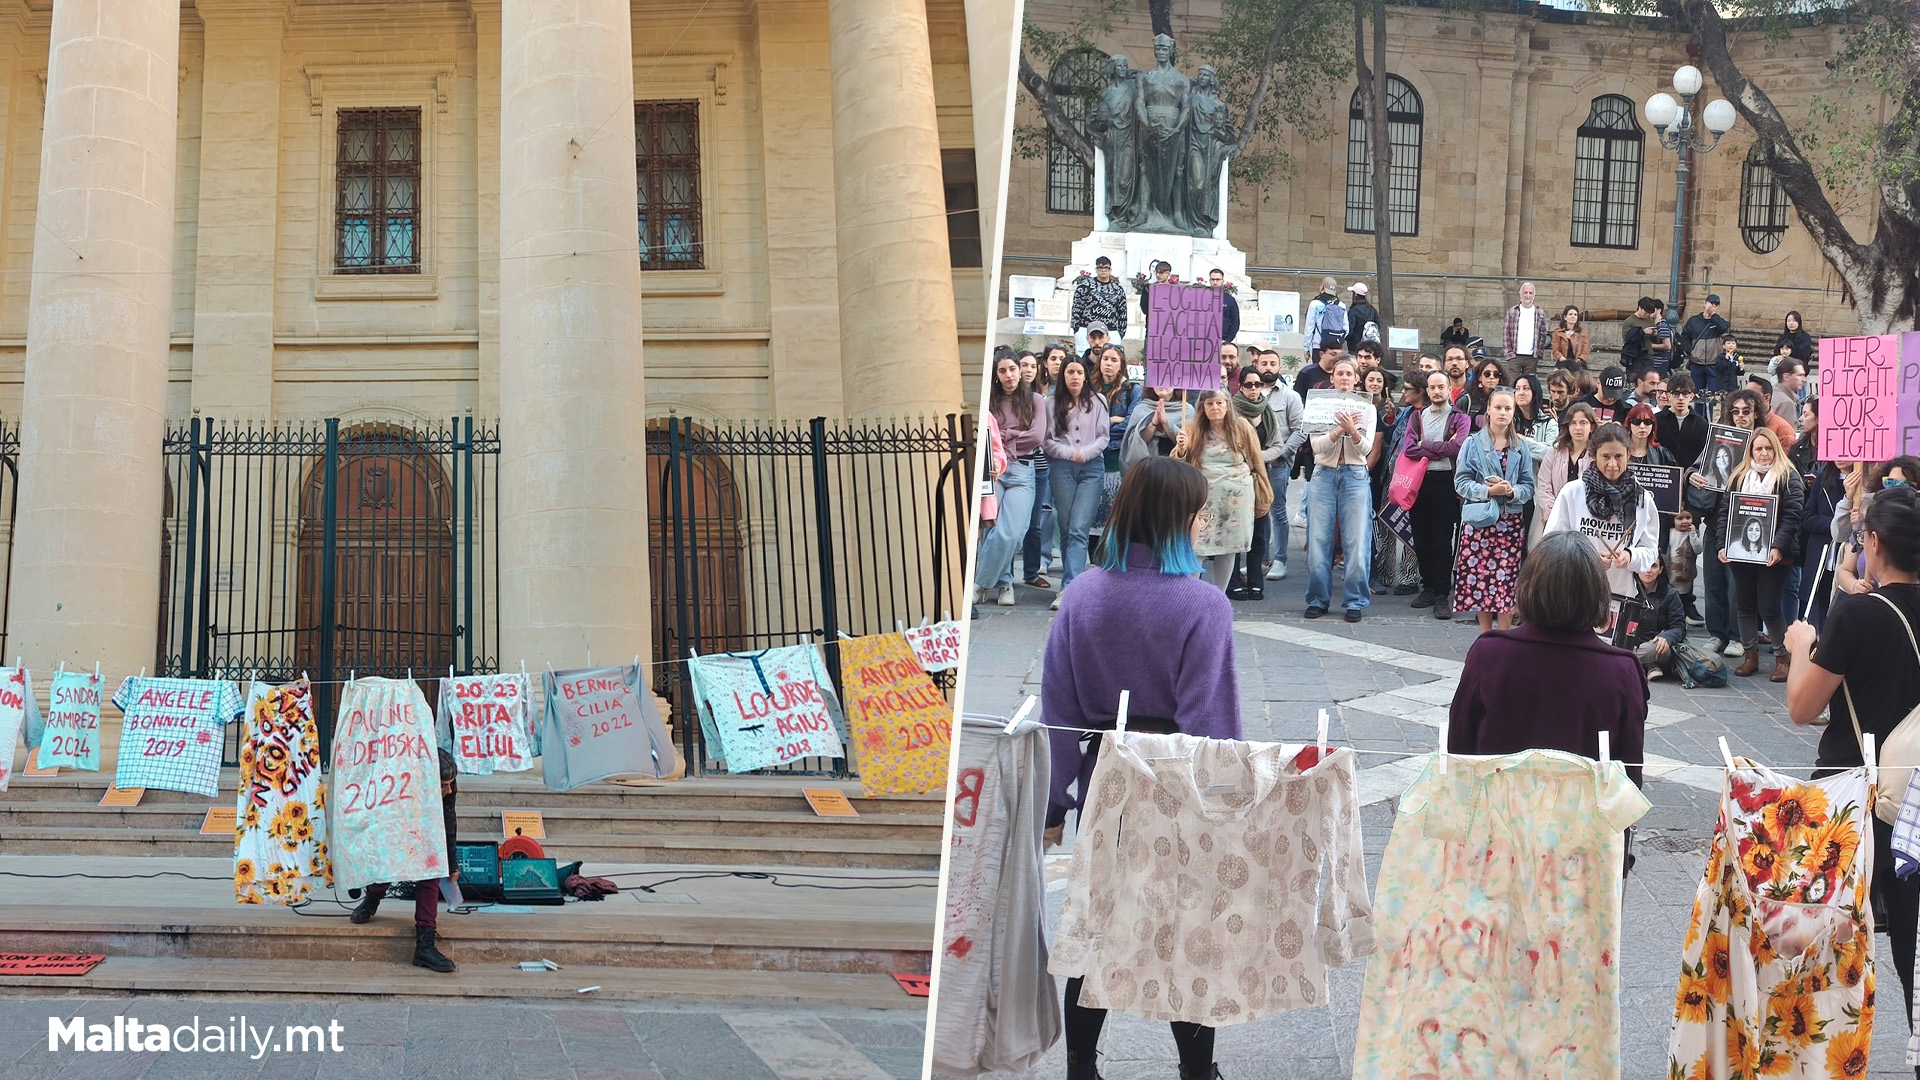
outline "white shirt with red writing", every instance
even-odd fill
[[[124,713],[114,785],[119,788],[154,788],[216,797],[226,724],[239,719],[245,705],[237,685],[229,681],[136,676],[127,678],[111,700]]]
[[[469,775],[527,771],[540,751],[539,736],[532,717],[530,678],[524,673],[451,677],[441,681],[437,725],[439,748],[453,756],[460,774]]]

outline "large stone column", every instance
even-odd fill
[[[840,314],[833,199],[834,148],[826,139],[793,137],[794,132],[824,132],[832,126],[832,71],[828,58],[827,6],[825,0],[754,0],[750,5],[759,71],[764,224],[770,338],[768,350],[772,415],[793,419],[842,415]]]
[[[161,457],[169,350],[180,0],[54,0],[52,19],[22,414],[22,463],[14,546],[8,650],[43,668],[100,661],[108,672],[125,673],[154,664],[163,488]]]
[[[1013,113],[1011,88],[1019,30],[1015,4],[1000,0],[969,0],[964,4],[967,27],[968,53],[983,250],[983,268],[989,308],[993,306],[1003,241],[1001,225],[1002,198],[1010,168],[1008,145]],[[980,319],[984,323],[991,321],[985,312]]]
[[[640,272],[638,255],[631,27],[628,0],[504,0],[501,25],[500,348],[502,423],[502,542],[503,662],[567,665],[583,663],[590,648],[598,663],[650,656],[650,636]]]
[[[834,167],[842,381],[848,414],[857,417],[940,415],[958,409],[962,400],[957,334],[945,216],[945,196],[924,0],[828,0],[832,84]]]
[[[287,12],[285,0],[194,0],[204,27],[198,219],[196,256],[192,404],[202,415],[224,421],[272,419],[274,380],[274,320],[282,45]]]

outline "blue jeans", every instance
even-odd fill
[[[1290,538],[1290,521],[1287,505],[1287,487],[1290,477],[1290,465],[1277,463],[1268,466],[1268,475],[1274,498],[1268,517],[1269,538],[1268,553],[1271,560],[1284,565],[1287,561],[1288,546]]]
[[[1009,463],[997,484],[999,514],[990,532],[981,538],[976,569],[976,587],[984,589],[996,589],[1011,585],[1013,557],[1022,544],[1032,519],[1036,498],[1033,466],[1029,462],[1017,460]]]
[[[1041,576],[1053,550],[1054,538],[1054,519],[1048,463],[1042,455],[1035,461],[1035,478],[1036,500],[1029,528],[1023,542],[1023,580],[1030,581]]]
[[[1343,596],[1344,609],[1366,609],[1371,602],[1370,571],[1372,513],[1370,479],[1365,465],[1349,465],[1336,468],[1316,467],[1308,492],[1308,580],[1305,600],[1309,607],[1330,608],[1334,529],[1339,528],[1345,557]]]
[[[1084,462],[1051,461],[1049,477],[1055,514],[1064,523],[1062,553],[1064,568],[1062,589],[1087,567],[1088,541],[1091,525],[1098,511],[1106,471],[1101,457]]]

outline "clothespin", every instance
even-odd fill
[[[1323,759],[1327,752],[1329,720],[1328,709],[1319,709],[1317,723],[1317,735],[1316,744],[1319,757]]]
[[[349,678],[348,683],[357,681],[357,669],[350,668]]]
[[[586,649],[586,667],[593,667],[591,648],[589,645]]]
[[[413,669],[409,666],[406,672],[406,677],[409,682],[413,681]]]
[[[1130,698],[1130,690],[1122,690],[1120,693],[1116,717],[1115,729],[1116,735],[1125,736]]]
[[[257,680],[257,668],[249,668],[249,684]]]
[[[896,625],[897,631],[904,634],[906,630],[906,625],[904,620],[896,620]]]
[[[1736,766],[1729,745],[1725,736],[1719,736],[1718,745],[1723,761],[1724,767],[1730,772],[1735,770]]]
[[[1446,773],[1447,755],[1447,749],[1449,738],[1449,720],[1442,720],[1438,728],[1438,752],[1435,763],[1435,773],[1442,776]]]
[[[1003,730],[1003,734],[1012,734],[1018,725],[1022,723],[1038,702],[1037,696],[1029,695],[1023,703],[1015,712],[1011,719]]]
[[[94,672],[94,677],[97,681],[101,676],[101,665],[100,661],[96,661]]]
[[[64,660],[61,660],[57,667],[56,675],[59,676],[64,674]]]
[[[943,621],[951,621],[952,617],[950,609],[943,609]]]
[[[843,630],[837,632],[840,640],[853,640],[852,636],[847,633]]]
[[[144,678],[146,674],[146,668],[144,665],[140,670],[139,677]]]
[[[522,658],[519,663],[521,673],[524,677],[528,674],[525,661]]]
[[[639,654],[635,654],[632,663],[635,668],[640,668],[640,658]]]
[[[1598,761],[1604,764],[1610,761],[1610,732],[1603,730],[1598,732]]]
[[[300,678],[303,683],[309,682],[309,675],[307,671],[303,669]]]
[[[448,672],[448,678],[451,679],[455,678],[455,666],[450,662]]]
[[[1869,786],[1877,785],[1878,773],[1876,749],[1876,736],[1870,733],[1863,733],[1861,741],[1862,754]]]

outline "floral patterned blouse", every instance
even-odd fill
[[[1372,913],[1367,897],[1353,750],[1335,748],[1319,761],[1313,748],[1159,734],[1108,732],[1092,778],[1073,856],[1060,929],[1048,966],[1055,975],[1084,977],[1079,1003],[1147,1018],[1222,1027],[1326,1003],[1327,970],[1374,951]]]
[[[1873,923],[1867,896],[1872,873],[1871,796],[1863,768],[1804,783],[1740,758],[1727,776],[1720,815],[1684,945],[1670,1046],[1669,1080],[1745,1080],[1778,1076],[1852,1079],[1866,1076],[1874,1000]]]

